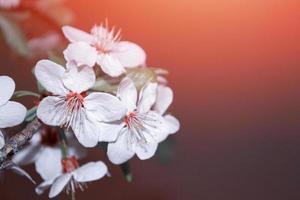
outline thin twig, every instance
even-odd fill
[[[13,155],[19,150],[26,144],[27,144],[34,134],[41,128],[42,124],[37,118],[31,122],[21,131],[13,136],[7,141],[5,145],[0,151],[0,169],[4,169],[5,167],[3,164],[5,163],[6,159]]]

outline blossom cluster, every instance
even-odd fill
[[[76,188],[83,190],[87,182],[98,180],[105,176],[110,174],[106,165],[102,161],[90,162],[80,166],[78,160],[86,155],[88,148],[96,147],[103,143],[107,146],[105,150],[108,158],[113,164],[119,165],[125,163],[136,155],[141,160],[149,159],[154,155],[160,142],[164,141],[169,135],[178,132],[180,124],[178,120],[167,111],[173,100],[173,91],[167,84],[167,80],[156,71],[152,79],[145,79],[140,88],[134,77],[129,76],[129,71],[134,69],[147,70],[145,51],[137,44],[121,40],[120,32],[103,25],[95,25],[89,33],[70,26],[63,26],[62,31],[69,43],[67,47],[63,52],[64,64],[59,64],[51,60],[39,60],[34,69],[34,74],[41,88],[38,101],[35,108],[36,116],[43,124],[42,128],[35,134],[28,145],[12,157],[13,162],[19,165],[34,163],[36,170],[44,180],[36,189],[37,194],[42,194],[46,189],[50,188],[49,198],[55,197],[64,190],[73,194]],[[13,94],[15,87],[13,80],[5,76],[0,76],[0,82],[1,88],[0,103],[0,128],[6,128],[19,124],[24,120],[26,113],[25,107],[18,103],[9,100]],[[116,91],[99,91],[95,88],[102,76],[116,83]],[[0,150],[5,144],[4,135],[0,132]]]

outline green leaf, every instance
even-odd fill
[[[24,91],[26,90],[22,91],[15,91],[13,95],[14,98],[18,98],[26,96],[31,96],[39,98],[40,96],[40,95],[34,92],[28,91]]]
[[[28,122],[32,121],[36,116],[37,107],[36,106],[27,111],[26,118],[25,116],[25,121]]]
[[[119,165],[123,173],[125,178],[128,182],[132,182],[133,178],[130,167],[129,162],[126,162],[124,163],[120,165]]]
[[[27,41],[26,37],[24,33],[20,27],[18,23],[11,18],[5,15],[1,14],[0,15],[0,27],[2,31],[4,40],[5,40],[8,46],[15,51],[20,55],[26,57],[30,56],[30,53],[28,48]]]
[[[131,68],[127,69],[126,76],[132,79],[135,84],[138,90],[139,90],[146,84],[150,82],[156,82],[157,80],[157,74],[167,74],[167,72],[168,71],[157,68],[146,67],[142,68]],[[117,90],[120,82],[125,76],[125,75],[115,78],[110,77],[106,75],[103,76],[99,77],[98,77],[94,86],[92,90],[111,93],[116,93]]]
[[[150,68],[146,67],[144,68],[133,68],[127,69],[127,76],[132,79],[136,86],[139,91],[145,84],[146,84],[150,82],[156,82],[156,74],[154,70],[154,68]]]
[[[103,76],[98,78],[97,79],[92,89],[92,90],[104,92],[111,93],[116,93],[117,89],[118,89],[118,85],[120,81],[119,79],[113,78],[107,76]]]

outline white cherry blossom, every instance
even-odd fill
[[[170,87],[162,85],[159,85],[157,88],[157,96],[156,101],[152,109],[162,115],[163,115],[167,124],[168,132],[169,134],[173,134],[175,133],[179,130],[180,126],[180,122],[175,117],[170,114],[165,114],[167,110],[171,104],[173,100],[173,91]]]
[[[161,114],[150,109],[155,103],[157,91],[157,83],[149,83],[143,87],[138,97],[138,92],[132,80],[128,78],[124,78],[120,84],[117,95],[128,109],[127,114],[124,118],[122,123],[117,123],[107,126],[108,131],[110,134],[114,134],[118,137],[116,141],[108,144],[108,152],[107,150],[108,157],[113,164],[120,164],[125,162],[131,158],[136,154],[142,160],[150,158],[154,155],[158,145],[158,143],[165,139],[168,132],[167,124]]]
[[[59,34],[55,32],[49,32],[41,36],[33,38],[28,41],[28,47],[33,56],[37,56],[44,55],[48,52],[55,49],[55,48],[59,48],[61,45],[62,40]]]
[[[98,180],[105,176],[108,172],[107,166],[103,162],[99,161],[95,162],[90,162],[81,166],[79,166],[78,162],[75,156],[70,156],[66,158],[62,158],[60,150],[53,152],[48,152],[47,158],[40,164],[40,167],[45,169],[42,170],[43,174],[42,176],[44,180],[36,189],[36,193],[40,195],[47,189],[50,188],[49,199],[55,197],[64,190],[69,194],[70,192],[73,196],[76,189],[82,190],[86,187],[86,183],[89,182]]]
[[[79,141],[83,146],[88,147],[96,146],[102,134],[101,125],[107,122],[118,120],[123,116],[126,110],[117,97],[106,93],[96,92],[87,94],[87,90],[93,86],[95,82],[95,75],[92,68],[84,66],[78,67],[71,67],[67,70],[61,66],[49,60],[42,60],[37,63],[35,70],[35,75],[38,80],[45,89],[52,94],[43,99],[38,106],[37,113],[38,118],[44,123],[51,126],[60,126],[67,129],[71,128]],[[109,141],[110,138],[105,138]]]
[[[24,119],[26,114],[26,108],[21,104],[17,102],[13,101],[9,101],[13,94],[15,89],[15,82],[10,77],[6,76],[0,76],[0,149],[4,146],[5,142],[4,141],[4,137],[1,131],[2,128],[6,128],[15,126],[23,122]]]
[[[109,30],[107,26],[99,25],[101,26],[94,26],[90,33],[85,32],[76,28],[69,26],[64,26],[62,29],[65,36],[71,43],[68,47],[64,52],[64,55],[67,61],[75,63],[78,65],[84,64],[93,67],[97,63],[105,73],[115,78],[125,72],[125,68],[136,67],[140,66],[144,64],[146,59],[146,55],[144,51],[141,47],[134,43],[127,41],[120,41],[120,30],[115,34],[115,29]]]
[[[20,4],[21,0],[0,0],[0,8],[5,8],[7,9],[11,8],[16,7]]]

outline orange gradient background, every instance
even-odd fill
[[[174,148],[174,160],[167,165],[162,165],[157,156],[153,159],[145,161],[132,160],[134,179],[133,183],[126,183],[117,167],[110,165],[113,176],[91,184],[86,191],[77,193],[77,199],[104,199],[183,200],[217,200],[265,200],[300,199],[300,173],[300,81],[300,1],[294,0],[146,0],[70,0],[65,4],[75,12],[74,25],[88,31],[95,24],[108,19],[110,24],[122,28],[123,39],[133,41],[143,46],[147,53],[147,62],[149,66],[163,67],[170,71],[169,80],[176,96],[171,110],[180,120],[182,126],[180,132],[172,137]],[[10,75],[16,79],[18,89],[26,89],[34,87],[34,78],[30,76],[31,65],[7,53],[7,47],[1,47],[0,73]],[[21,177],[8,173],[5,185],[0,185],[0,199],[47,199],[46,195],[39,197],[34,194],[34,187]],[[89,159],[104,159],[104,155],[95,150]],[[70,199],[62,195],[57,199]],[[33,168],[29,167],[30,174],[34,173]]]

